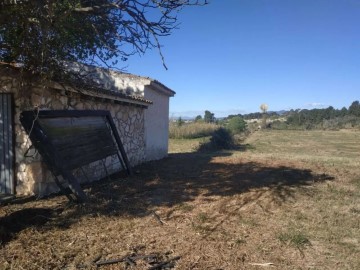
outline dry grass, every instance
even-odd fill
[[[205,137],[210,136],[214,133],[213,132],[220,128],[220,126],[212,123],[196,122],[192,122],[190,123],[185,123],[180,126],[176,123],[170,123],[169,132],[169,137],[173,139],[193,139]]]
[[[144,255],[155,254],[158,262],[177,256],[182,256],[174,265],[174,269],[264,269],[253,263],[274,263],[274,269],[360,269],[360,173],[359,168],[360,156],[359,132],[304,132],[281,131],[255,133],[246,141],[252,147],[242,147],[248,151],[227,151],[212,153],[193,153],[194,141],[179,143],[178,152],[161,161],[148,163],[137,168],[138,174],[133,177],[94,184],[86,189],[90,201],[83,205],[68,205],[64,196],[1,207],[0,214],[4,242],[0,252],[0,269],[126,269],[124,262],[97,268],[92,261],[121,257],[125,255]],[[149,269],[151,262],[139,259],[136,266],[129,265],[128,269]]]
[[[211,137],[209,136],[207,137],[198,138],[192,139],[169,139],[169,152],[170,154],[179,153],[187,153],[196,152],[198,148],[199,150],[200,145],[205,144],[209,142]]]

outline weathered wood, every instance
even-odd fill
[[[130,174],[131,171],[129,163],[120,138],[116,128],[108,111],[40,111],[36,114],[30,111],[26,111],[21,114],[20,120],[26,131],[29,135],[32,142],[47,164],[49,168],[55,176],[62,175],[67,180],[72,191],[80,201],[86,200],[86,196],[75,177],[72,175],[71,170],[78,168],[95,161],[101,160],[112,155],[117,155],[122,166]]]
[[[5,139],[4,132],[4,119],[3,121],[4,115],[4,110],[3,112],[4,104],[4,95],[2,94],[0,94],[0,177],[1,181],[0,186],[0,191],[1,193],[5,193],[6,191],[6,184],[7,182],[5,176],[5,172],[3,168],[5,167],[5,156],[4,143]]]
[[[15,190],[14,189],[14,175],[13,171],[14,167],[13,134],[12,101],[12,95],[0,93],[0,193],[9,194],[13,194]]]
[[[179,260],[181,257],[179,256],[177,256],[173,258],[166,261],[160,263],[149,268],[148,269],[148,270],[152,270],[161,269],[162,267],[167,265],[175,261],[175,260]]]
[[[61,183],[56,175],[53,175],[55,183],[57,184],[61,192],[67,197],[70,202],[73,202],[74,200],[72,196],[70,196],[72,195],[68,193]]]
[[[116,132],[113,133],[114,136],[120,151],[123,158],[123,160],[126,166],[126,169],[129,175],[132,175],[132,172],[131,167],[129,162],[124,148],[122,142],[118,133]],[[112,130],[114,131],[114,130],[116,131],[116,127],[110,114],[110,113],[106,116],[108,120]]]
[[[130,264],[135,265],[134,261],[141,259],[153,259],[157,257],[157,255],[153,254],[149,255],[140,255],[130,256],[128,255],[120,258],[107,260],[101,261],[95,261],[95,264],[98,266],[113,264],[121,262],[126,262]]]
[[[95,263],[98,267],[99,266],[105,265],[118,263],[120,262],[124,262],[125,260],[128,256],[126,256],[116,259],[107,260],[103,261],[99,261]]]
[[[112,155],[117,155],[117,150],[104,117],[90,117],[72,118],[68,117],[66,118],[53,118],[39,119],[39,124],[52,142],[58,154],[64,169],[71,170]]]
[[[87,200],[86,194],[84,192],[81,187],[79,183],[76,179],[69,171],[65,170],[64,169],[61,173],[65,179],[69,182],[69,186],[72,192],[73,192],[80,202],[83,202]]]

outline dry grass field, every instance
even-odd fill
[[[149,163],[135,168],[136,174],[131,177],[116,176],[113,180],[99,182],[85,188],[90,200],[84,205],[70,205],[64,196],[2,206],[0,212],[0,234],[2,242],[0,249],[0,269],[207,269],[360,269],[360,132],[342,131],[333,132],[317,131],[260,131],[251,135],[238,150],[215,152],[197,152],[196,148],[203,140],[172,140],[170,146],[171,154],[164,160]],[[94,262],[127,257],[121,262],[97,267]]]

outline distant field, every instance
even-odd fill
[[[115,180],[94,184],[85,191],[91,199],[86,205],[68,205],[64,196],[14,205],[3,206],[0,211],[0,225],[11,221],[15,226],[9,232],[7,227],[0,228],[3,244],[1,248],[0,269],[125,269],[126,263],[122,262],[97,268],[92,261],[117,258],[127,255],[154,255],[159,262],[177,256],[181,258],[174,263],[174,269],[349,269],[360,269],[360,133],[348,131],[329,132],[317,131],[258,131],[250,136],[237,150],[214,152],[196,152],[198,145],[210,139],[170,140],[170,154],[168,158],[137,167],[135,176],[122,180]],[[155,262],[139,258],[134,266],[128,264],[128,269],[149,269]]]

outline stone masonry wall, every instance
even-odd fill
[[[54,182],[51,174],[47,169],[45,164],[41,161],[41,157],[32,149],[24,156],[25,153],[31,145],[31,142],[23,129],[19,120],[20,113],[25,110],[31,110],[37,107],[41,110],[106,110],[110,111],[121,138],[130,163],[133,166],[141,163],[145,161],[144,108],[128,105],[117,104],[112,101],[102,101],[75,93],[41,87],[32,87],[29,89],[19,91],[20,87],[18,81],[10,76],[2,76],[0,79],[0,93],[13,93],[15,101],[15,115],[14,115],[16,139],[15,145],[16,165],[16,172],[15,172],[17,184],[16,189],[16,194],[27,195],[36,194],[40,196],[52,193],[58,191],[58,188]],[[83,167],[83,170],[74,171],[74,173],[81,182],[97,180],[106,176],[106,172],[104,168],[104,163],[109,174],[116,172],[120,169],[120,165],[116,156],[106,158],[106,160],[93,163]]]

